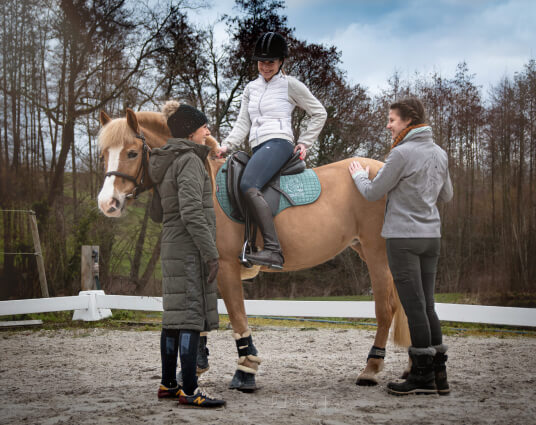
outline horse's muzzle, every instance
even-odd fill
[[[104,214],[110,216],[115,216],[117,217],[121,215],[122,210],[121,205],[121,203],[117,198],[113,197],[103,202],[99,202],[99,207]]]

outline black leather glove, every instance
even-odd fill
[[[219,262],[217,258],[213,258],[215,259],[208,260],[207,263],[209,273],[208,276],[208,283],[212,283],[216,278],[219,267]]]

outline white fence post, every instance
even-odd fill
[[[88,308],[83,310],[75,310],[73,316],[72,320],[96,321],[112,316],[111,310],[106,308],[97,308],[96,295],[105,295],[103,290],[92,290],[90,291],[80,291],[78,296],[89,296],[89,301]]]

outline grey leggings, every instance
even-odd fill
[[[440,238],[402,238],[398,239],[386,239],[386,245],[389,264],[400,299],[408,319],[411,338],[413,346],[421,348],[442,344],[442,334],[439,320],[435,311],[434,302],[434,294],[435,280],[440,249]]]

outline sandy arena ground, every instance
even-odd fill
[[[159,331],[123,331],[96,329],[0,333],[0,424],[6,424],[337,424],[489,424],[536,424],[536,338],[502,338],[448,337],[444,341],[450,346],[449,378],[453,391],[450,396],[418,396],[394,397],[385,392],[385,383],[399,374],[405,365],[406,353],[389,344],[385,369],[380,376],[381,386],[359,387],[353,384],[373,341],[374,332],[363,330],[301,330],[297,328],[263,328],[253,332],[254,340],[263,360],[257,381],[262,388],[251,395],[227,389],[235,368],[236,354],[230,331],[213,332],[209,337],[211,370],[202,377],[202,386],[210,393],[227,399],[227,407],[219,410],[206,410],[179,407],[175,401],[158,401],[156,395],[160,377]]]

